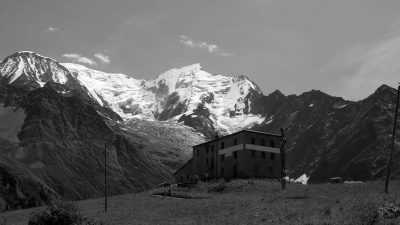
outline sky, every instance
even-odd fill
[[[138,79],[148,80],[169,69],[199,63],[206,72],[230,76],[245,75],[258,84],[266,96],[277,89],[286,94],[298,94],[315,89],[351,100],[360,100],[373,93],[382,83],[395,87],[400,77],[400,0],[193,0],[5,0],[1,0],[0,15],[0,59],[19,51],[32,51],[55,59],[61,62],[75,62],[90,68],[112,73],[123,73]]]

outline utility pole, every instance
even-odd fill
[[[219,137],[218,132],[219,131],[215,130],[215,134],[214,139],[216,140],[216,144],[213,144],[216,157],[215,162],[215,180],[218,180],[218,167],[219,153],[218,155],[219,149],[219,144],[218,139]],[[221,163],[222,165],[222,162]]]
[[[394,120],[394,124],[392,132],[392,138],[389,160],[387,169],[387,173],[385,185],[385,193],[388,193],[388,188],[390,176],[392,160],[393,158],[393,153],[395,149],[395,139],[397,122],[398,108],[399,104],[400,86],[400,82],[399,82],[397,91],[397,95],[395,113]]]
[[[107,212],[107,152],[106,143],[104,143],[104,196],[105,200],[104,211]]]
[[[281,162],[281,173],[282,183],[281,190],[285,190],[286,188],[286,168],[285,163],[286,165],[285,158],[285,149],[286,139],[284,131],[284,128],[279,128],[279,130],[281,134],[281,144],[280,148]]]

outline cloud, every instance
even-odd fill
[[[192,48],[200,48],[208,50],[211,53],[215,52],[218,48],[218,46],[214,44],[209,44],[205,42],[195,41],[184,35],[182,35],[181,34],[180,39],[181,37],[180,42],[185,45]]]
[[[221,52],[221,54],[220,52],[221,56],[230,57],[235,55],[233,53]]]
[[[49,32],[55,32],[61,30],[59,28],[55,27],[48,27],[46,31]]]
[[[219,52],[220,55],[223,56],[232,56],[233,54],[225,52],[220,52],[220,48],[216,44],[212,44],[202,41],[200,41],[194,40],[189,37],[185,35],[181,35],[179,41],[186,46],[193,48],[205,49],[206,50],[210,53],[214,53]]]
[[[320,73],[326,74],[325,79],[334,79],[333,81],[337,83],[337,89],[335,94],[342,96],[345,96],[353,100],[357,100],[365,98],[383,84],[386,84],[390,86],[396,86],[397,82],[400,78],[400,27],[397,28],[389,32],[380,40],[368,43],[358,44],[351,47],[337,54],[331,61]]]
[[[94,55],[95,59],[96,58],[101,62],[105,64],[109,64],[110,63],[110,59],[109,56],[103,55],[105,54],[97,53],[95,54]]]
[[[97,65],[96,61],[92,59],[85,57],[75,53],[69,53],[67,54],[63,54],[62,56],[71,60],[74,62],[87,64],[93,66],[93,65]]]
[[[375,44],[368,48],[363,48],[357,49],[347,55],[347,59],[350,65],[359,65],[355,74],[349,79],[348,84],[349,88],[361,90],[373,90],[385,83],[389,85],[396,84],[400,73],[400,34],[399,36],[395,36]]]

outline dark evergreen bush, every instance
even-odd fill
[[[102,223],[97,222],[93,219],[84,216],[81,211],[77,206],[70,202],[57,202],[57,203],[47,206],[41,210],[31,215],[28,225],[97,225]]]

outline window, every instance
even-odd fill
[[[255,158],[256,156],[256,152],[257,151],[253,150],[251,152],[252,157]]]
[[[187,176],[187,180],[189,180],[190,176],[188,174]]]
[[[275,143],[274,140],[271,140],[270,142],[270,146],[273,147],[275,147]]]
[[[211,146],[211,152],[214,152],[214,146]]]
[[[261,146],[265,146],[265,140],[263,139],[261,139]]]
[[[214,164],[214,157],[212,155],[211,160],[211,165],[213,168]]]
[[[222,142],[221,145],[221,149],[224,149],[225,145],[224,147],[224,142]]]
[[[237,151],[232,152],[234,153],[234,159],[237,159]]]
[[[181,176],[181,182],[183,182],[183,176]]]
[[[259,173],[259,169],[258,165],[254,165],[254,173]]]
[[[221,168],[221,175],[219,176],[224,177],[224,168]]]
[[[275,160],[275,153],[271,153],[270,158],[270,159]]]
[[[210,152],[209,151],[208,145],[206,148],[206,153]]]
[[[256,142],[254,137],[252,137],[251,140],[251,144],[255,144],[255,142]]]
[[[265,152],[261,152],[261,156],[264,160],[266,157],[266,153]]]
[[[237,178],[237,165],[234,165],[233,168],[233,178]]]
[[[237,138],[234,138],[234,145],[237,145]]]
[[[206,159],[206,163],[208,166],[209,161],[207,157]]]
[[[221,155],[220,158],[221,162],[223,162],[225,157],[225,155]]]

